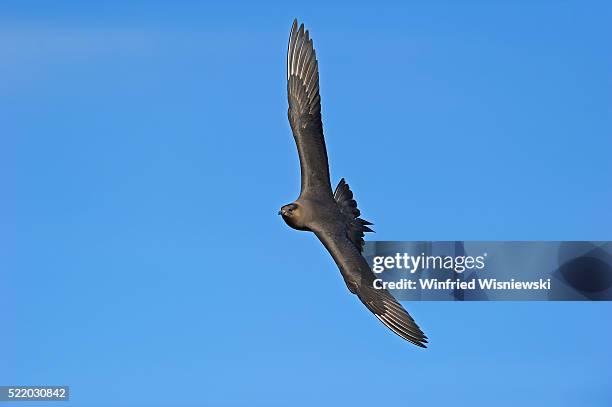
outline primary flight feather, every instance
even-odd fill
[[[282,207],[279,213],[287,224],[294,229],[313,232],[332,256],[340,271],[349,290],[385,325],[402,338],[420,347],[426,347],[427,338],[412,318],[387,290],[373,288],[375,277],[362,254],[364,232],[371,232],[370,222],[360,218],[360,212],[348,184],[342,179],[332,193],[326,148],[322,128],[318,65],[314,47],[308,31],[294,19],[289,41],[287,60],[288,117],[298,151],[301,171],[301,193],[296,201]]]

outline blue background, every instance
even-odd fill
[[[275,213],[298,196],[300,167],[286,117],[285,55],[291,20],[298,16],[311,30],[320,61],[324,125],[334,184],[342,175],[350,182],[365,218],[375,223],[377,240],[612,240],[612,148],[611,5],[604,1],[460,2],[409,2],[398,4],[304,2],[186,3],[105,1],[97,5],[65,2],[3,1],[0,7],[0,189],[0,384],[69,384],[72,390],[71,406],[194,406],[431,405],[612,405],[612,305],[605,303],[405,303],[432,341],[429,350],[416,349],[389,332],[347,291],[333,262],[314,236],[290,230]]]

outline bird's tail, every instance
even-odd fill
[[[360,211],[357,206],[357,202],[353,198],[353,194],[345,180],[342,178],[336,188],[334,193],[334,197],[341,212],[345,217],[346,221],[345,222],[347,234],[349,238],[361,252],[363,249],[364,241],[363,237],[365,232],[372,232],[374,231],[367,226],[373,224],[359,217]]]

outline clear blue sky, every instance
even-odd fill
[[[417,349],[388,332],[346,289],[330,257],[312,235],[290,230],[275,213],[298,195],[299,163],[286,117],[285,51],[292,18],[299,17],[312,31],[320,62],[324,122],[333,181],[347,177],[366,219],[374,221],[378,240],[612,240],[612,92],[612,7],[605,1],[460,2],[406,2],[402,5],[314,2],[183,3],[106,1],[101,3],[4,1],[0,7],[0,307],[0,384],[68,384],[73,388],[71,406],[219,406],[407,405],[532,406],[612,405],[612,303],[405,303],[432,341],[429,350]]]

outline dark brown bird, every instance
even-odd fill
[[[360,212],[348,184],[342,178],[332,194],[326,148],[322,128],[318,65],[312,40],[307,30],[294,19],[289,41],[287,61],[288,97],[289,104],[288,117],[298,151],[301,170],[301,193],[296,201],[282,207],[279,213],[287,224],[294,229],[313,232],[331,254],[340,271],[349,290],[385,325],[402,338],[420,347],[426,347],[427,338],[412,318],[387,290],[373,288],[374,275],[362,254],[364,232],[371,232],[371,223],[360,218]]]

